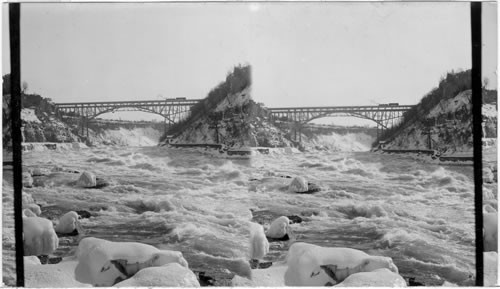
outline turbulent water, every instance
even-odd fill
[[[157,147],[135,148],[108,148],[60,151],[26,152],[23,156],[24,166],[44,168],[52,171],[44,180],[44,187],[25,189],[44,209],[57,208],[61,210],[88,210],[96,216],[81,221],[86,235],[117,241],[138,241],[159,247],[182,251],[193,270],[210,272],[216,268],[222,272],[239,272],[248,258],[249,225],[255,212],[266,210],[278,215],[299,215],[305,220],[301,223],[291,225],[297,240],[325,246],[336,246],[356,248],[374,255],[391,256],[403,276],[415,277],[431,285],[445,281],[459,284],[474,274],[474,207],[472,166],[442,166],[417,160],[408,156],[386,155],[364,152],[347,153],[333,152],[294,153],[276,150],[267,155],[257,154],[250,159],[227,159],[210,152]],[[90,171],[109,182],[109,186],[98,189],[78,188],[75,183],[79,175],[67,170]],[[299,175],[320,186],[321,191],[313,194],[295,194],[286,189],[292,178]],[[284,260],[289,243],[273,245],[276,250],[266,258],[272,261]],[[68,241],[54,254],[64,256],[70,254],[76,244]]]

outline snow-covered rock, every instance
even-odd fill
[[[114,285],[114,287],[200,287],[200,285],[195,274],[187,268],[177,263],[172,263],[161,266],[145,268],[137,272],[135,275],[128,279]]]
[[[22,179],[23,187],[27,187],[29,188],[33,186],[33,179],[30,173],[26,172],[23,172],[22,175]]]
[[[368,272],[382,268],[386,268],[398,274],[398,270],[391,258],[379,256],[371,256],[359,250],[348,248],[328,248],[306,243],[295,243],[290,247],[287,258],[288,269],[285,274],[285,286],[319,286],[334,285],[339,283],[346,279],[349,275],[359,272]]]
[[[91,284],[97,286],[112,286],[120,280],[124,280],[129,278],[142,269],[150,267],[156,267],[171,263],[177,263],[187,268],[188,265],[181,252],[165,250],[160,250],[150,245],[133,242],[113,242],[97,238],[89,237],[80,241],[76,254],[79,262],[75,270],[75,276],[76,280],[82,283]]]
[[[493,183],[494,181],[494,176],[490,168],[483,168],[482,172],[483,182],[488,183]]]
[[[23,219],[23,231],[24,255],[26,256],[35,255],[33,256],[44,255],[49,255],[58,248],[58,238],[54,230],[52,222],[50,220],[38,217],[27,217]]]
[[[56,264],[38,265],[25,263],[25,286],[33,288],[74,288],[91,287],[90,285],[81,283],[75,280],[74,271],[78,261],[72,260],[64,260],[61,262]]]
[[[54,229],[58,233],[71,233],[76,229],[78,229],[78,221],[79,217],[78,214],[74,211],[70,211],[65,214],[61,217],[60,218],[57,224]]]
[[[32,203],[30,203],[25,205],[23,203],[23,208],[29,210],[35,214],[36,216],[40,216],[41,214],[41,209],[39,205]]]
[[[289,190],[293,192],[300,193],[308,191],[308,182],[305,180],[306,179],[300,176],[299,176],[294,178],[289,186]]]
[[[80,176],[77,182],[77,185],[82,187],[91,188],[96,186],[96,177],[93,173],[86,171],[80,175]]]
[[[23,217],[36,217],[38,216],[29,209],[24,209],[23,212]]]
[[[398,274],[393,272],[386,268],[382,268],[369,272],[362,272],[353,274],[349,276],[343,281],[335,286],[342,287],[407,287],[406,282],[403,277]]]
[[[277,239],[282,238],[288,233],[290,221],[287,216],[281,216],[273,221],[270,226],[269,228],[266,232],[266,236],[270,238],[274,238]]]
[[[498,285],[498,256],[497,252],[484,252],[483,255],[483,260],[484,264],[483,268],[484,272],[484,279],[483,285],[486,286],[494,286]]]

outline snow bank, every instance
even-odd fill
[[[231,281],[233,287],[285,287],[284,276],[288,266],[281,264],[279,265],[274,265],[268,268],[264,269],[252,269],[252,280],[236,275],[234,277]]]
[[[191,270],[176,263],[169,264],[157,267],[151,267],[143,269],[138,272],[132,277],[115,285],[114,287],[200,287],[200,285],[195,274]]]
[[[383,269],[378,269],[371,272],[362,272],[350,275],[342,282],[337,285],[339,287],[406,287],[406,282],[403,277],[398,274],[391,271],[385,268],[381,268]]]
[[[57,264],[38,265],[31,263],[25,263],[25,286],[35,288],[72,288],[91,287],[90,285],[81,283],[75,280],[74,271],[77,264],[77,260],[64,260]]]

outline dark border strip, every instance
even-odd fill
[[[21,80],[20,43],[20,3],[9,3],[9,23],[10,41],[11,85],[11,110],[13,159],[14,209],[15,231],[16,263],[16,283],[18,287],[24,287],[24,262],[23,258],[24,254],[23,241],[22,199],[22,155],[21,144],[22,140],[21,131]]]
[[[471,29],[472,51],[472,71],[471,75],[472,93],[473,136],[474,174],[475,192],[475,222],[476,256],[476,286],[483,286],[484,273],[483,262],[483,252],[484,250],[483,239],[482,188],[482,131],[481,127],[482,115],[481,111],[482,99],[482,23],[481,14],[482,6],[482,2],[471,2]]]

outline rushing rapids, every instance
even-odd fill
[[[364,251],[369,254],[392,257],[402,276],[415,278],[427,285],[440,285],[445,281],[457,284],[468,284],[474,277],[474,186],[471,166],[445,166],[402,155],[391,155],[362,152],[315,152],[299,153],[293,150],[271,149],[268,154],[254,153],[250,159],[230,159],[210,150],[157,147],[127,148],[106,147],[75,150],[24,152],[23,165],[29,168],[38,168],[47,173],[35,180],[36,186],[24,189],[42,208],[42,215],[54,220],[68,211],[85,210],[91,213],[91,218],[79,220],[85,235],[113,241],[139,242],[149,244],[161,249],[181,251],[192,270],[214,275],[248,274],[250,222],[255,221],[256,212],[268,211],[275,215],[300,216],[303,222],[290,225],[295,240],[327,247],[347,247]],[[322,189],[312,194],[298,194],[290,191],[288,187],[294,176],[301,176]],[[75,185],[82,171],[90,171],[107,184],[99,188],[85,188]],[[291,242],[271,243],[271,253],[264,257],[264,261],[284,261]],[[65,257],[73,254],[78,242],[63,240],[53,255]],[[4,191],[11,186],[4,181]]]

